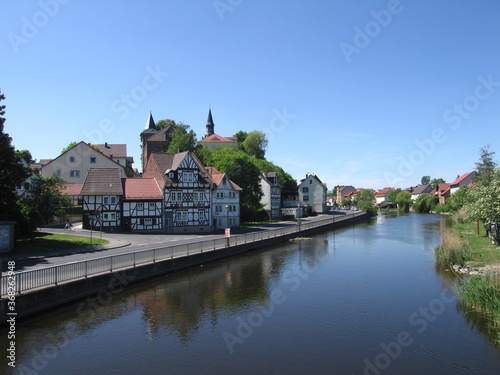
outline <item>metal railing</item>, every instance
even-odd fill
[[[333,216],[320,220],[316,220],[299,224],[290,224],[279,228],[262,230],[240,235],[235,235],[228,238],[219,238],[157,248],[157,249],[144,250],[117,255],[101,257],[83,261],[72,262],[67,264],[26,271],[15,272],[15,290],[17,295],[25,291],[55,285],[73,280],[90,277],[99,274],[132,268],[146,264],[172,259],[185,257],[190,255],[220,250],[228,247],[255,242],[300,232],[365,215],[364,210],[343,215]],[[1,280],[1,287],[2,295],[7,294],[8,277],[4,274]]]

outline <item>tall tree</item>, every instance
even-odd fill
[[[254,130],[248,133],[245,138],[243,142],[243,146],[246,153],[250,155],[254,156],[259,159],[264,159],[266,150],[268,143],[265,134],[261,131]]]
[[[437,188],[438,184],[441,183],[445,183],[446,181],[444,179],[440,178],[433,178],[430,182],[430,184],[434,187],[432,188]]]
[[[4,132],[4,125],[6,120],[3,116],[5,115],[5,105],[0,105],[0,220],[11,220],[16,218],[18,214],[18,210],[15,204],[17,198],[16,191],[16,187],[22,184],[25,179],[29,176],[29,170],[22,165],[20,156],[16,153],[12,144],[12,140],[7,133]],[[5,96],[0,92],[0,101],[5,100]]]
[[[403,190],[399,192],[398,193],[395,198],[394,203],[396,203],[400,212],[409,212],[409,209],[412,203],[411,194],[408,192]]]
[[[194,131],[189,128],[191,126],[180,123],[175,126],[175,129],[172,134],[172,137],[167,153],[176,153],[180,151],[178,150],[196,152],[199,147],[196,139],[196,135]]]
[[[476,172],[475,181],[480,184],[488,185],[492,180],[497,164],[493,159],[494,152],[490,152],[489,149],[490,145],[489,144],[484,147],[480,147],[480,158],[479,162],[476,162]]]
[[[16,201],[19,207],[23,218],[23,231],[27,234],[33,234],[41,225],[49,223],[52,217],[60,214],[64,211],[64,207],[70,205],[70,200],[61,194],[62,187],[66,182],[59,177],[55,176],[49,178],[45,178],[40,176],[33,176],[31,185],[26,194],[25,194]]]
[[[240,202],[247,210],[252,209],[256,210],[261,207],[260,200],[263,194],[260,185],[260,172],[257,166],[252,162],[252,158],[248,155],[241,151],[228,148],[221,148],[216,150],[211,154],[209,159],[204,161],[206,166],[212,166],[223,173],[227,173],[230,179],[243,189],[240,198]]]
[[[421,185],[426,185],[430,184],[431,179],[430,176],[423,176],[421,179]]]
[[[22,150],[20,151],[16,151],[16,153],[20,158],[25,160],[27,164],[30,164],[35,162],[35,161],[32,157],[32,155],[30,151],[28,150]]]
[[[164,119],[155,123],[157,130],[159,130],[165,127],[171,126],[175,128],[177,124],[176,123],[174,120],[170,119]]]

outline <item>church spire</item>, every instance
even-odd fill
[[[214,134],[214,125],[211,112],[211,109],[209,109],[209,111],[206,126],[206,133],[205,137],[207,137],[213,134]]]
[[[148,130],[152,130],[156,131],[156,126],[153,118],[152,115],[151,110],[144,129],[145,131]]]

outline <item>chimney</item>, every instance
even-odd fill
[[[107,143],[106,141],[105,144],[105,148],[110,148]]]

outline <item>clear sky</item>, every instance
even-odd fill
[[[126,143],[135,167],[140,168],[140,134],[151,110],[155,120],[170,118],[190,125],[200,140],[203,136],[209,107],[212,111],[216,133],[229,137],[240,131],[263,130],[270,140],[265,158],[279,165],[298,180],[313,172],[332,189],[336,184],[379,189],[386,186],[403,187],[418,185],[424,174],[451,182],[459,175],[474,170],[480,147],[487,145],[500,156],[500,0],[407,0],[373,1],[341,0],[321,1],[275,0],[94,1],[72,0],[8,1],[3,2],[0,17],[0,88],[6,97],[6,130],[18,150],[29,149],[35,159],[55,158],[71,141]]]

